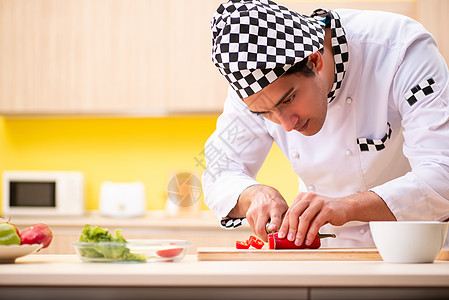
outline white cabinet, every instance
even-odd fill
[[[175,112],[220,112],[225,96],[227,85],[210,60],[210,19],[219,1],[203,0],[190,1],[180,0],[34,0],[0,0],[0,114],[117,114],[158,115]]]

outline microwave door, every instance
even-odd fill
[[[3,171],[3,202],[2,200],[3,214],[6,216],[10,215],[23,216],[56,216],[54,215],[81,216],[84,212],[84,174],[78,171],[33,171],[20,170],[16,171]]]
[[[10,196],[9,198],[10,206],[18,208],[23,207],[29,207],[56,208],[56,183],[53,181],[10,181]]]

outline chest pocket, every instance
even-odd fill
[[[391,138],[391,134],[392,132],[390,123],[387,122],[387,129],[385,135],[380,139],[361,138],[357,138],[357,143],[359,147],[360,151],[379,151],[385,149],[386,142]]]

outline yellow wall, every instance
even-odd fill
[[[79,170],[84,173],[86,182],[86,210],[98,210],[100,185],[103,180],[122,182],[141,180],[145,183],[147,198],[147,209],[164,209],[167,184],[172,171],[181,170],[192,170],[201,174],[203,169],[196,160],[205,159],[201,154],[206,139],[214,130],[217,116],[151,118],[68,118],[64,119],[52,118],[6,119],[0,117],[0,172],[7,170]],[[298,183],[297,179],[283,154],[274,146],[258,177],[261,182],[277,187],[290,202],[296,194]]]

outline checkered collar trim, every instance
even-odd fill
[[[281,76],[292,66],[323,47],[324,37],[324,29],[320,22],[314,18],[294,12],[269,0],[232,0],[220,5],[212,19],[212,60],[228,81],[231,86],[242,99],[258,92]]]
[[[316,9],[311,16],[325,24],[325,27],[330,27],[331,31],[331,40],[334,57],[335,66],[335,70],[334,81],[331,91],[328,95],[328,102],[330,103],[335,99],[337,91],[339,90],[342,84],[346,71],[349,55],[348,46],[345,31],[341,24],[340,18],[338,14],[334,11],[321,9]]]

